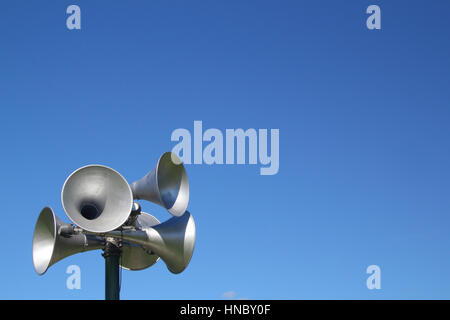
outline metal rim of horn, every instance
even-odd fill
[[[32,251],[33,263],[36,272],[41,275],[45,273],[50,266],[55,246],[57,233],[57,220],[51,208],[45,207],[41,212],[36,223],[33,235]]]
[[[174,152],[165,152],[159,159],[156,167],[141,179],[132,183],[131,187],[134,199],[141,199],[153,202],[167,209],[169,213],[175,216],[182,216],[185,212],[188,206],[189,200],[189,184],[186,172],[181,160]]]
[[[133,204],[133,197],[131,189],[128,183],[122,175],[113,169],[102,165],[88,165],[75,170],[66,180],[62,189],[61,197],[63,208],[70,220],[78,226],[87,231],[100,233],[110,231],[118,228],[127,220],[131,212]]]

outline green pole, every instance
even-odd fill
[[[120,300],[119,275],[119,262],[121,253],[121,249],[114,243],[107,240],[103,255],[105,259],[105,300]]]

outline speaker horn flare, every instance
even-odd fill
[[[33,264],[36,272],[40,275],[44,274],[50,266],[63,259],[71,255],[82,252],[104,248],[104,240],[95,236],[82,234],[82,233],[64,236],[59,233],[60,229],[63,223],[54,213],[50,207],[45,207],[41,212],[39,216],[34,230],[32,246],[32,252]]]
[[[133,197],[130,187],[125,179],[116,171],[108,167],[97,165],[90,165],[81,168],[73,172],[67,179],[63,187],[61,196],[63,208],[70,220],[83,229],[92,232],[101,233],[113,230],[121,226],[128,218],[131,212],[133,203]]]
[[[160,158],[156,167],[141,179],[132,183],[131,187],[134,199],[141,199],[153,202],[167,209],[169,213],[175,216],[182,216],[187,208],[189,200],[189,185],[187,175],[184,167],[181,161],[177,155],[171,152],[165,152]]]

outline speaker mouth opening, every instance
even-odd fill
[[[189,199],[189,186],[185,169],[181,161],[177,156],[177,155],[171,152],[167,152],[163,154],[158,162],[157,169],[157,183],[160,194],[160,198],[164,206],[172,215],[179,216],[183,215],[186,210]]]
[[[101,215],[101,211],[99,210],[95,204],[91,203],[83,203],[80,208],[80,212],[83,217],[88,220],[93,220],[97,218]]]

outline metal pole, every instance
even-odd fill
[[[119,263],[121,252],[121,250],[118,245],[114,240],[107,240],[104,251],[103,256],[105,259],[105,300],[120,300],[119,275]]]

